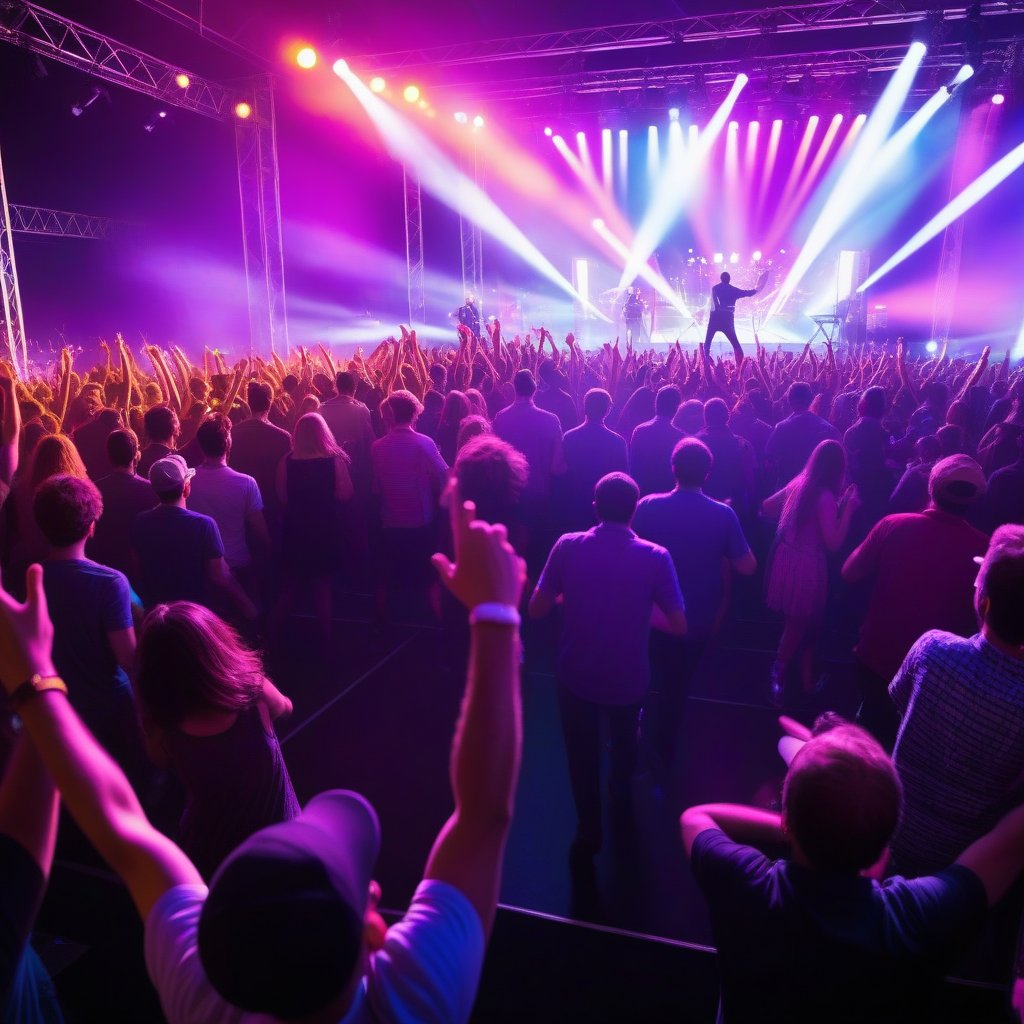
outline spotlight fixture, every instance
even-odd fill
[[[479,114],[473,117],[473,126],[475,129],[479,129],[483,128],[485,124],[485,119]]]
[[[332,68],[333,72],[340,77],[346,74],[349,70],[349,66],[346,60],[342,58],[339,58],[333,63]]]
[[[679,121],[680,111],[678,107],[671,107],[668,112],[670,121]]]
[[[713,262],[716,264],[720,264],[724,263],[724,258],[723,253],[717,252],[713,256]]]
[[[467,124],[469,119],[467,114],[463,111],[459,111],[454,113],[454,119],[457,123],[462,124]]]
[[[168,117],[168,110],[160,109],[153,114],[143,127],[146,132],[152,133],[160,122]]]
[[[938,349],[938,343],[934,340],[930,340],[925,344],[926,351],[930,354],[934,354]]]
[[[98,87],[94,87],[89,96],[84,102],[74,104],[71,109],[72,116],[81,117],[85,110],[94,105],[97,100],[103,95],[103,90]]]
[[[592,222],[592,226],[599,231],[603,229],[605,225],[603,219],[599,218],[595,218]]]
[[[421,93],[419,87],[413,84],[405,86],[403,93],[404,98],[409,104],[414,104],[420,99]]]
[[[177,74],[175,78],[175,82],[178,87],[184,90],[188,89],[190,85],[190,78],[186,73],[182,72]]]
[[[544,127],[544,135],[550,138],[553,134],[553,130],[549,127]]]
[[[245,120],[252,116],[252,107],[248,102],[240,101],[235,105],[234,110],[235,115],[240,119]]]
[[[735,252],[730,254],[729,260],[730,264],[737,264],[739,260],[739,254]]]
[[[760,250],[755,250],[752,255],[753,262],[760,262],[763,254]]]
[[[384,92],[386,88],[386,82],[384,78],[380,76],[375,76],[369,81],[369,86],[372,92],[376,94],[380,94]]]
[[[947,93],[952,95],[956,88],[974,76],[974,68],[969,64],[964,64],[960,69],[952,81],[945,88]]]
[[[1001,105],[1005,103],[1005,95],[1002,93],[997,93],[992,96],[991,100],[992,104],[997,106]]]
[[[311,69],[316,66],[318,58],[315,50],[311,47],[306,46],[300,49],[296,55],[296,62],[299,67],[303,69]]]

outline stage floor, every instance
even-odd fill
[[[744,619],[741,613],[729,627],[729,640],[711,651],[691,690],[670,770],[662,782],[641,770],[634,781],[632,807],[613,816],[606,805],[606,843],[591,872],[572,872],[568,854],[576,826],[559,723],[553,668],[557,629],[555,622],[527,624],[524,637],[524,756],[514,824],[508,848],[501,897],[503,904],[700,944],[711,942],[704,905],[684,857],[677,824],[680,811],[691,803],[726,800],[769,804],[778,797],[784,766],[777,753],[777,714],[767,703],[767,679],[778,632],[775,622]],[[280,730],[286,759],[301,800],[327,787],[353,788],[365,794],[380,812],[384,846],[377,874],[386,907],[403,907],[416,885],[435,833],[451,809],[447,772],[448,751],[463,686],[466,640],[462,630],[406,624],[374,629],[359,615],[336,621],[333,667],[324,671],[309,660],[313,632],[310,620],[296,617],[288,650],[272,667],[276,682],[295,702],[294,718]],[[826,706],[852,716],[857,703],[849,665],[849,648],[833,637],[833,654],[824,667],[829,677],[828,688],[811,703],[786,709],[808,723]]]

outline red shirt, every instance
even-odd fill
[[[850,557],[850,569],[843,573],[853,581],[870,579],[872,586],[868,609],[855,650],[860,660],[870,669],[889,680],[895,675],[912,645],[928,630],[938,629],[970,637],[978,629],[974,608],[974,584],[978,569],[972,558],[985,553],[989,538],[962,519],[931,507],[923,513],[898,514],[885,517],[876,524],[860,547]]]

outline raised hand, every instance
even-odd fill
[[[443,584],[463,604],[470,609],[484,603],[495,603],[516,607],[520,604],[526,577],[525,562],[515,552],[508,540],[506,528],[500,524],[492,525],[477,519],[475,503],[462,501],[456,479],[451,479],[445,495],[449,512],[455,555],[454,564],[442,553],[432,555],[432,562]]]
[[[0,681],[7,692],[12,692],[34,674],[49,676],[55,675],[52,658],[53,626],[49,616],[42,580],[43,576],[41,565],[36,564],[29,567],[26,576],[27,600],[23,605],[0,588]]]

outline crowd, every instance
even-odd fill
[[[721,967],[723,1020],[859,1020],[923,1019],[944,970],[997,920],[1012,937],[998,948],[1010,983],[1022,902],[1014,888],[1024,853],[1024,370],[1005,359],[910,358],[904,347],[788,352],[761,346],[737,363],[676,344],[662,351],[556,342],[549,332],[508,340],[494,323],[481,338],[460,326],[457,344],[427,348],[410,331],[341,362],[326,347],[227,363],[220,353],[105,344],[99,365],[77,366],[71,352],[25,379],[0,364],[1,679],[18,720],[0,793],[3,929],[0,979],[10,1020],[45,998],[45,977],[28,941],[54,853],[58,799],[128,888],[146,928],[146,962],[168,1020],[467,1020],[494,911],[520,756],[520,613],[538,619],[559,610],[558,702],[578,827],[569,857],[578,866],[602,849],[601,731],[610,737],[610,799],[627,803],[639,761],[657,776],[668,772],[690,682],[727,629],[738,590],[777,617],[776,659],[759,685],[775,707],[795,707],[829,686],[819,654],[826,627],[857,625],[854,664],[862,701],[854,723],[833,719],[798,734],[778,813],[717,803],[688,809],[680,821],[685,851],[709,905]],[[441,829],[407,916],[385,930],[372,874],[380,843],[375,811],[357,794],[335,789],[299,808],[275,729],[293,708],[267,675],[262,654],[277,648],[298,601],[312,602],[324,664],[332,664],[332,600],[340,583],[368,595],[373,620],[469,609],[469,673],[450,763],[455,812]],[[150,824],[143,806],[168,778],[182,793],[180,822],[165,835]]]

